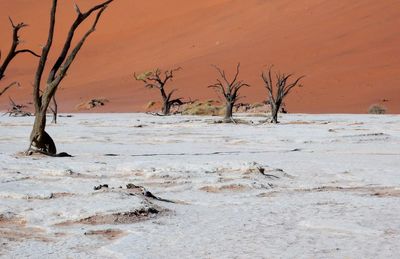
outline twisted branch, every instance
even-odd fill
[[[40,56],[31,50],[27,49],[25,49],[17,50],[17,49],[21,42],[19,34],[19,31],[23,28],[28,26],[28,25],[22,22],[17,24],[15,24],[11,18],[9,16],[9,20],[13,29],[12,36],[12,42],[10,50],[8,54],[0,66],[0,81],[4,76],[6,71],[10,63],[18,54],[27,53],[34,55],[32,56],[40,57]],[[0,53],[0,60],[1,58],[1,51]]]

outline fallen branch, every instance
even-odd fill
[[[33,115],[29,112],[23,111],[22,109],[26,107],[25,105],[21,105],[17,104],[10,98],[10,104],[11,108],[5,113],[3,115],[9,114],[10,117],[20,117],[31,116]]]
[[[143,196],[154,199],[160,201],[172,203],[176,203],[176,202],[166,199],[161,198],[156,196],[149,191],[147,190],[142,186],[138,186],[131,183],[130,183],[126,185],[127,190],[128,189],[139,189],[141,192]]]

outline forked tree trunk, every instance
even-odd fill
[[[51,155],[55,155],[57,152],[55,144],[53,140],[50,136],[45,130],[46,122],[46,114],[47,108],[43,108],[38,111],[36,111],[34,124],[31,133],[30,137],[31,145],[35,146],[38,149],[42,151]]]
[[[271,101],[270,100],[271,104],[271,113],[272,117],[271,122],[276,124],[279,123],[278,120],[278,115],[281,103],[277,102],[279,103],[275,103]]]
[[[93,7],[83,14],[77,5],[75,5],[75,10],[77,14],[76,18],[70,29],[62,51],[50,72],[48,78],[46,87],[42,92],[40,86],[42,77],[49,53],[52,46],[54,34],[56,16],[56,12],[58,0],[53,0],[50,15],[50,24],[47,41],[46,45],[42,48],[42,52],[36,73],[33,88],[33,97],[35,108],[35,120],[30,137],[30,150],[32,145],[34,146],[42,152],[49,155],[56,155],[56,147],[53,140],[45,130],[46,124],[46,116],[49,105],[57,90],[59,85],[66,75],[69,68],[73,62],[89,35],[94,32],[101,15],[107,7],[107,5],[114,0],[108,0],[100,4]],[[96,11],[97,13],[91,27],[81,38],[70,51],[75,32],[82,23]]]
[[[233,111],[234,103],[228,101],[227,103],[226,101],[226,109],[224,119],[224,121],[232,121]]]
[[[160,90],[161,95],[163,100],[163,104],[162,113],[164,115],[169,115],[170,111],[170,106],[169,99],[164,89],[164,87],[161,87]]]
[[[170,114],[171,104],[169,101],[170,100],[164,100],[163,103],[162,114],[164,115],[168,115]]]
[[[278,109],[275,108],[277,107],[271,107],[271,111],[272,115],[271,123],[273,123],[277,124],[278,122]]]

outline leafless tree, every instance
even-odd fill
[[[304,76],[299,77],[291,83],[289,83],[290,78],[294,75],[290,74],[283,74],[279,72],[275,73],[276,82],[274,86],[272,76],[272,68],[271,66],[267,72],[262,72],[261,76],[265,84],[265,86],[268,92],[268,101],[271,107],[272,123],[278,123],[278,114],[281,106],[285,98],[290,92],[293,88],[297,86],[301,87],[300,81]]]
[[[233,116],[233,108],[236,102],[239,98],[239,90],[243,87],[248,87],[249,85],[238,79],[240,71],[240,63],[237,63],[236,73],[232,81],[228,80],[225,71],[216,66],[214,66],[218,72],[221,78],[217,79],[217,83],[216,83],[207,87],[216,89],[219,93],[223,95],[225,99],[226,113],[225,111],[224,122],[233,122],[232,114]]]
[[[139,76],[134,73],[134,78],[138,81],[144,82],[146,88],[153,89],[159,89],[162,98],[163,104],[162,111],[162,115],[169,115],[172,105],[182,105],[183,103],[182,98],[171,99],[173,94],[177,90],[174,89],[167,93],[165,87],[168,82],[173,80],[174,73],[182,69],[179,67],[171,70],[167,70],[163,73],[159,68],[154,71],[143,73]],[[164,76],[161,75],[164,74]]]
[[[17,49],[21,42],[19,35],[19,31],[23,28],[28,26],[28,25],[22,22],[22,23],[15,24],[11,18],[9,16],[9,20],[11,24],[13,30],[12,35],[12,42],[10,50],[8,54],[5,58],[0,65],[0,80],[4,78],[6,70],[11,62],[18,54],[25,53],[29,53],[37,57],[41,57],[29,49],[25,49],[17,50]],[[0,96],[4,94],[7,90],[16,85],[20,85],[16,82],[14,82],[3,88],[0,92]],[[1,59],[1,50],[0,52],[0,61]]]
[[[52,5],[50,13],[50,23],[47,41],[43,48],[34,80],[33,91],[33,98],[35,110],[35,119],[32,131],[30,137],[30,143],[28,151],[34,146],[39,151],[48,155],[56,156],[56,147],[53,140],[45,130],[46,124],[46,114],[48,107],[60,84],[77,55],[86,40],[95,30],[99,20],[102,14],[107,7],[114,0],[109,0],[94,6],[87,11],[82,13],[78,5],[74,5],[77,15],[69,30],[68,34],[61,52],[49,73],[45,88],[41,91],[41,80],[53,42],[55,26],[57,6],[57,0],[52,0]],[[79,26],[88,18],[93,14],[97,14],[90,28],[79,40],[74,47],[70,51],[74,35]]]

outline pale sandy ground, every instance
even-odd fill
[[[262,70],[273,64],[283,72],[307,76],[303,81],[304,88],[294,91],[287,101],[287,109],[291,112],[322,113],[366,113],[369,106],[375,103],[381,103],[387,107],[390,113],[400,113],[400,0],[178,0],[116,0],[105,12],[96,31],[88,40],[62,83],[59,93],[59,107],[62,111],[75,112],[78,104],[91,98],[107,98],[111,102],[99,112],[124,112],[143,111],[149,101],[161,99],[157,91],[149,91],[133,79],[133,72],[141,72],[158,68],[167,69],[180,66],[184,69],[175,76],[174,84],[168,87],[178,89],[177,97],[200,99],[216,98],[215,92],[206,87],[215,82],[217,74],[212,64],[218,65],[226,69],[228,74],[232,74],[238,61],[242,63],[241,78],[253,86],[243,90],[244,102],[263,102],[267,96],[260,75]],[[0,0],[0,48],[4,57],[10,46],[11,35],[8,15],[16,21],[23,21],[29,24],[21,33],[22,46],[39,51],[47,39],[50,0]],[[32,83],[37,62],[35,58],[26,55],[18,57],[10,66],[6,77],[0,85],[16,80],[21,81],[22,87],[13,89],[8,94],[19,103],[31,102]],[[75,17],[73,3],[77,2],[83,11],[102,0],[64,0],[59,2],[55,43],[50,55],[49,70],[60,52],[70,24]],[[0,109],[7,109],[8,98],[1,98]],[[82,27],[77,38],[85,31]]]
[[[182,116],[158,117],[140,114],[82,114],[60,119],[58,125],[50,125],[48,129],[58,145],[59,150],[74,154],[73,158],[22,157],[17,153],[25,149],[33,118],[0,118],[0,257],[5,258],[273,258],[400,258],[400,226],[400,124],[398,116],[340,115],[284,115],[281,125],[257,124],[264,117],[242,117],[255,125],[213,124],[213,117],[186,117]],[[124,188],[127,183],[139,184],[159,197],[177,202],[170,203],[147,198],[136,191]],[[156,208],[161,213],[137,216],[134,212]],[[92,188],[100,184],[108,184],[110,188],[96,191]],[[257,168],[264,168],[264,174]]]

